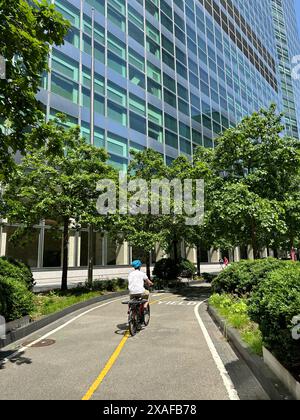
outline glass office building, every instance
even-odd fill
[[[191,155],[197,146],[214,147],[215,140],[224,130],[240,121],[242,117],[274,102],[278,105],[278,109],[286,112],[286,131],[297,137],[300,124],[298,87],[291,77],[291,61],[299,44],[293,0],[54,0],[55,7],[73,24],[63,47],[53,48],[49,61],[50,73],[43,76],[39,98],[45,106],[47,118],[51,119],[58,111],[67,113],[69,124],[79,124],[86,139],[99,147],[104,147],[109,151],[111,163],[121,170],[126,169],[130,155],[130,149],[142,150],[147,147],[160,152],[168,164],[180,154]],[[60,258],[59,251],[55,258],[51,249],[58,247],[46,236],[42,242],[35,258],[39,266],[56,265]],[[100,264],[119,262],[113,255],[114,246],[102,239]],[[85,247],[76,240],[77,254],[74,265],[86,265]],[[91,82],[94,78],[94,135],[91,139]],[[49,247],[51,258],[45,257],[45,248]],[[107,257],[107,248],[112,256]]]
[[[198,145],[213,147],[215,138],[224,130],[239,121],[242,117],[274,102],[278,104],[279,109],[287,111],[286,123],[289,131],[296,135],[298,124],[295,108],[295,87],[290,78],[291,67],[287,71],[284,63],[285,57],[290,61],[298,37],[296,29],[290,22],[295,20],[292,0],[201,0],[54,0],[56,8],[73,24],[63,47],[53,49],[50,61],[51,73],[43,77],[43,86],[39,97],[46,106],[49,119],[59,110],[69,114],[70,124],[80,124],[83,135],[90,140],[91,74],[91,57],[93,48],[95,57],[94,88],[95,129],[93,142],[97,146],[105,147],[110,154],[112,163],[121,169],[125,169],[128,161],[130,148],[141,150],[146,147],[151,147],[164,155],[167,163],[182,153],[190,156]],[[95,8],[94,31],[94,42],[92,46],[92,8]]]

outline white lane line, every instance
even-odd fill
[[[205,301],[201,302],[195,307],[194,312],[206,341],[215,363],[219,371],[223,381],[225,387],[229,396],[230,400],[239,400],[239,396],[229,375],[218,353],[208,332],[199,314],[199,308]]]
[[[95,310],[108,305],[110,304],[124,299],[124,295],[122,298],[119,298],[105,303],[97,306],[86,311],[76,316],[53,330],[52,330],[43,336],[23,347],[22,347],[12,354],[3,359],[4,364],[5,363],[9,360],[13,358],[23,352],[37,343],[43,340],[59,331],[83,316]]]

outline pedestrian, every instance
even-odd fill
[[[223,271],[224,267],[224,262],[223,258],[220,258],[219,261],[220,265]]]
[[[225,268],[229,265],[229,261],[226,256],[225,258],[224,256],[224,264]]]

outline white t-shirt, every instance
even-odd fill
[[[128,279],[128,287],[130,294],[143,294],[145,291],[144,285],[144,281],[148,279],[147,275],[141,271],[139,270],[133,270],[135,271],[130,272]]]

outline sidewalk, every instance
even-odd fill
[[[33,274],[36,285],[33,291],[40,291],[49,290],[57,288],[60,288],[62,273],[62,269],[33,269]],[[93,276],[95,281],[104,280],[108,280],[118,278],[127,279],[132,267],[127,266],[106,266],[104,267],[95,267]],[[88,277],[88,272],[87,268],[69,268],[68,275],[68,285],[70,288],[76,286],[81,283],[85,283]],[[218,273],[220,270],[220,264],[203,264],[201,267],[201,272],[214,273]],[[152,273],[153,266],[151,270]]]

